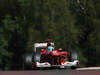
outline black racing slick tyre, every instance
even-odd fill
[[[71,62],[72,62],[76,60],[78,60],[78,55],[76,51],[72,51],[70,54],[70,56],[71,60],[70,58]],[[78,68],[79,66],[79,62],[77,62],[76,66],[71,66],[71,69],[74,70]]]
[[[76,66],[71,66],[72,71],[73,70],[77,70],[75,69],[79,68],[79,63],[77,63]]]
[[[25,53],[23,56],[23,70],[29,70],[37,68],[36,62],[40,62],[41,60],[41,58],[40,53],[35,52],[33,53]]]
[[[41,57],[40,53],[35,52],[34,54],[33,52],[33,63],[36,62],[40,62],[41,61]]]
[[[70,59],[71,61],[78,60],[78,56],[76,51],[72,51],[70,54]]]
[[[40,53],[35,52],[34,54],[33,52],[33,60],[32,65],[32,69],[40,69],[37,64],[37,62],[41,62],[41,57]]]
[[[31,53],[25,53],[23,56],[23,70],[31,70],[32,68],[32,60],[33,54]]]

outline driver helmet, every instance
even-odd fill
[[[50,46],[47,48],[49,51],[53,51],[54,49],[54,47]]]

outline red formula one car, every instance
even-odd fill
[[[43,68],[62,68],[71,67],[71,69],[75,69],[79,66],[79,62],[77,57],[77,53],[74,51],[70,52],[66,51],[62,51],[62,49],[55,50],[51,51],[47,50],[47,43],[35,43],[34,46],[34,52],[32,53],[25,53],[23,56],[23,69],[28,69]],[[54,47],[54,43],[50,43],[53,45]]]

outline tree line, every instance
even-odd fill
[[[82,67],[87,66],[100,66],[100,20],[100,14],[99,16],[100,10],[100,0],[0,0],[0,69],[5,70],[9,70],[21,68],[21,58],[23,53],[33,51],[34,48],[33,47],[34,43],[39,42],[45,42],[45,39],[50,38],[52,38],[54,41],[57,49],[58,48],[60,47],[67,51],[75,50],[78,52],[80,63]]]

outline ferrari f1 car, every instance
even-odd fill
[[[28,69],[43,68],[62,68],[71,67],[71,69],[75,69],[78,68],[79,64],[78,57],[77,58],[77,53],[74,51],[70,52],[66,51],[64,51],[61,49],[50,51],[47,50],[47,43],[35,43],[34,46],[34,52],[30,53],[25,53],[23,56],[23,69]],[[54,47],[54,43],[50,43],[53,45]]]

